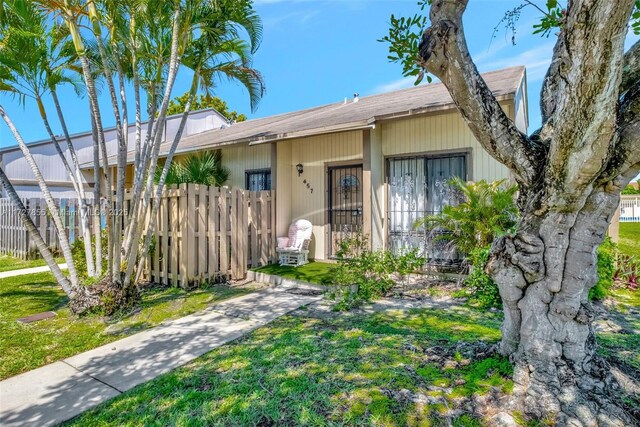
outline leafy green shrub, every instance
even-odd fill
[[[85,250],[84,245],[84,240],[78,237],[72,244],[72,257],[77,270],[78,275],[81,280],[87,280],[87,267]],[[106,271],[107,267],[107,261],[106,257],[107,251],[107,239],[106,230],[102,230],[102,239],[101,237],[103,260],[102,271]],[[91,240],[92,251],[95,255],[95,239],[93,236]]]
[[[335,295],[339,300],[335,308],[339,310],[347,310],[357,306],[364,302],[375,299],[387,294],[396,284],[392,277],[393,273],[399,273],[402,278],[421,267],[424,263],[424,258],[420,257],[415,250],[401,256],[396,256],[388,251],[370,251],[369,246],[369,238],[359,233],[351,237],[344,239],[340,244],[340,249],[336,252],[338,265],[334,271],[333,280],[335,287]]]
[[[639,186],[635,186],[631,184],[628,184],[621,192],[621,194],[626,195],[636,195],[640,194],[640,180],[636,181],[637,185]]]
[[[461,294],[469,299],[469,302],[482,308],[500,308],[502,303],[497,284],[493,280],[484,270],[487,263],[490,252],[490,245],[472,250],[469,256],[469,260],[472,267],[469,275],[464,281],[465,288],[462,290]]]
[[[602,300],[608,295],[609,289],[614,285],[614,278],[616,271],[616,262],[617,248],[614,242],[609,237],[597,248],[597,268],[598,282],[589,290],[589,300]]]
[[[430,215],[417,221],[416,227],[424,226],[427,231],[439,230],[444,232],[435,237],[452,243],[463,254],[468,255],[475,249],[490,245],[496,238],[509,232],[515,225],[519,217],[519,213],[514,198],[518,187],[514,185],[506,185],[504,180],[489,182],[483,180],[476,182],[466,182],[457,177],[449,180],[448,184],[452,190],[460,195],[462,199],[459,203],[444,206],[438,215]]]

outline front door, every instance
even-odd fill
[[[339,247],[340,242],[346,237],[362,231],[363,217],[362,181],[363,169],[363,165],[350,165],[346,166],[330,167],[328,173],[328,189],[329,193],[328,198],[329,232],[328,257],[334,257]]]

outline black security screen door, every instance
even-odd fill
[[[427,215],[439,213],[446,204],[454,203],[457,195],[453,194],[446,182],[454,176],[467,180],[467,167],[465,154],[445,157],[413,157],[388,159],[387,164],[389,249],[395,253],[401,253],[415,248],[419,249],[420,253],[432,259],[443,259],[451,256],[443,254],[437,244],[430,244],[431,236],[427,236],[424,229],[414,227],[415,222]]]
[[[346,236],[362,231],[363,212],[362,185],[363,165],[352,165],[348,166],[330,167],[328,173],[328,186],[329,194],[328,198],[329,210],[329,234],[328,255],[334,257],[340,243]]]

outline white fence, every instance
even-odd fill
[[[640,222],[640,195],[621,195],[620,216],[620,222]]]

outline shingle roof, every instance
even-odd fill
[[[363,97],[356,103],[350,100],[283,114],[240,122],[226,128],[210,130],[183,138],[175,153],[183,153],[237,143],[257,144],[279,140],[367,127],[379,120],[401,117],[454,108],[453,102],[445,86],[439,82],[397,91]],[[494,94],[499,99],[508,99],[513,97],[519,88],[525,74],[525,67],[519,66],[485,73],[483,77]],[[160,152],[161,157],[167,154],[172,141],[168,141],[161,145]],[[133,153],[129,153],[128,162],[133,161]],[[110,163],[116,160],[110,158]],[[93,165],[82,165],[88,167]]]

